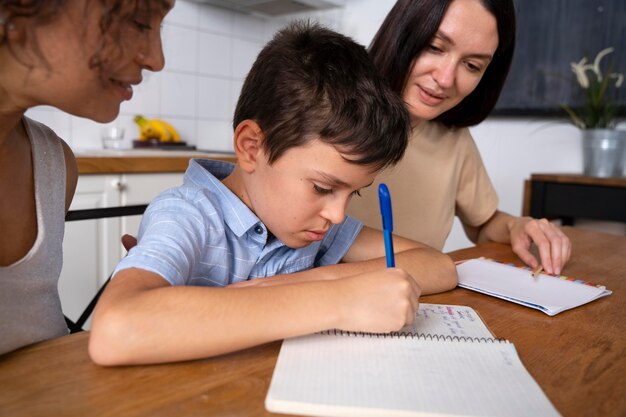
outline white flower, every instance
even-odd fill
[[[624,80],[624,76],[622,73],[612,72],[610,68],[604,73],[601,72],[600,64],[603,58],[614,51],[614,47],[609,47],[599,51],[591,65],[587,57],[583,57],[580,61],[571,63],[571,69],[576,76],[578,84],[585,90],[586,103],[581,109],[575,109],[563,103],[559,103],[560,107],[566,111],[574,124],[581,129],[598,128],[613,128],[615,124],[613,109],[610,96],[605,96],[613,80],[615,88],[620,88]]]
[[[616,88],[620,88],[623,82],[624,78],[623,74],[619,73],[611,73],[607,75],[607,77],[612,78],[616,78],[615,85]]]
[[[602,82],[603,75],[600,69],[600,62],[604,56],[608,55],[614,51],[614,47],[609,47],[600,51],[596,56],[593,64],[587,64],[588,58],[584,57],[577,63],[571,63],[571,69],[576,75],[578,83],[580,84],[582,88],[587,89],[590,83],[586,72],[591,71],[595,74],[598,82]],[[615,86],[619,88],[623,81],[623,75],[620,73],[609,73],[605,75],[609,78],[616,78]]]
[[[602,80],[602,74],[599,67],[599,64],[602,58],[606,55],[613,52],[615,48],[611,47],[608,47],[598,53],[594,61],[593,67],[593,71],[595,72],[599,82],[603,81]]]
[[[586,90],[589,86],[589,80],[586,74],[586,70],[591,68],[591,65],[586,65],[587,59],[585,56],[579,63],[571,63],[571,70],[575,73],[579,84]]]

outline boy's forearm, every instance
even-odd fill
[[[398,268],[384,269],[368,273],[334,280],[316,281],[266,287],[240,288],[226,288],[187,286],[172,287],[156,274],[140,270],[128,270],[120,272],[109,285],[95,311],[89,343],[89,353],[95,362],[102,365],[117,365],[155,363],[195,359],[222,354],[281,339],[333,328],[350,331],[379,332],[396,331],[414,320],[421,290],[407,273]]]
[[[456,287],[458,282],[457,271],[454,263],[450,257],[434,249],[427,247],[422,248],[412,249],[396,254],[396,265],[404,269],[413,276],[416,281],[421,287],[424,295],[448,291]],[[380,262],[384,261],[381,257]]]
[[[457,285],[457,276],[454,264],[450,257],[431,248],[423,247],[406,250],[395,254],[396,266],[403,269],[412,276],[421,288],[424,295],[451,290]],[[386,267],[386,259],[383,257],[364,261],[330,265],[298,273],[313,279],[333,279],[381,269]]]
[[[448,256],[428,247],[421,247],[395,253],[396,266],[403,269],[412,276],[421,288],[424,295],[447,291],[457,287],[457,274],[453,261]],[[240,287],[251,286],[265,286],[324,280],[331,280],[356,275],[360,273],[386,269],[386,259],[382,257],[363,261],[336,264],[319,267],[308,270],[290,274],[277,275],[272,277],[255,279],[235,285]]]
[[[336,323],[340,295],[330,291],[328,282],[322,282],[265,288],[245,288],[173,287],[167,286],[134,292],[125,288],[118,292],[113,279],[109,293],[103,299],[94,316],[89,349],[93,360],[102,365],[115,365],[168,362],[213,356],[246,348],[282,338],[305,334],[334,327]]]

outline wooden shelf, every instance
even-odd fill
[[[626,222],[626,178],[615,177],[609,178],[590,177],[578,174],[532,174],[531,179],[526,181],[524,193],[523,214],[537,218],[560,218],[565,225],[573,225],[575,219],[579,218],[608,221]]]

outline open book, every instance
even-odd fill
[[[548,315],[553,316],[565,310],[577,307],[590,302],[598,298],[610,295],[611,291],[602,286],[593,285],[581,280],[573,280],[563,276],[558,277],[542,274],[532,277],[531,272],[528,268],[517,267],[481,258],[469,260],[457,265],[459,281],[458,286],[503,299],[542,311]]]
[[[414,324],[392,334],[371,334],[331,331],[285,340],[282,345],[265,403],[268,411],[282,413],[317,416],[536,416],[558,416],[559,414],[522,364],[513,345],[507,341],[495,339],[474,310],[468,307],[447,305],[421,304]]]

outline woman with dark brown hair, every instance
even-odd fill
[[[525,263],[534,268],[541,264],[548,274],[559,274],[570,255],[571,245],[569,239],[556,227],[546,220],[512,216],[498,210],[498,197],[486,171],[468,127],[482,122],[495,106],[512,61],[515,41],[515,12],[512,0],[399,0],[388,14],[369,48],[370,55],[380,72],[394,90],[403,97],[410,114],[413,131],[404,159],[393,169],[380,175],[377,180],[388,184],[394,198],[394,233],[422,242],[441,250],[450,231],[455,215],[459,218],[468,237],[475,243],[489,241],[510,243],[514,251]],[[375,187],[370,188],[361,199],[355,198],[351,204],[350,214],[370,226],[379,226],[380,220],[376,202]],[[540,259],[535,259],[530,250],[533,243],[537,246]]]
[[[70,205],[77,182],[77,169],[74,157],[68,145],[47,127],[24,116],[28,108],[39,105],[49,105],[71,114],[101,122],[108,122],[116,118],[122,101],[131,99],[134,85],[141,83],[143,70],[160,71],[164,64],[160,35],[160,23],[173,4],[173,0],[99,0],[0,0],[0,316],[0,354],[34,342],[67,334],[67,329],[62,312],[57,287],[62,261],[62,244],[65,214]]]

